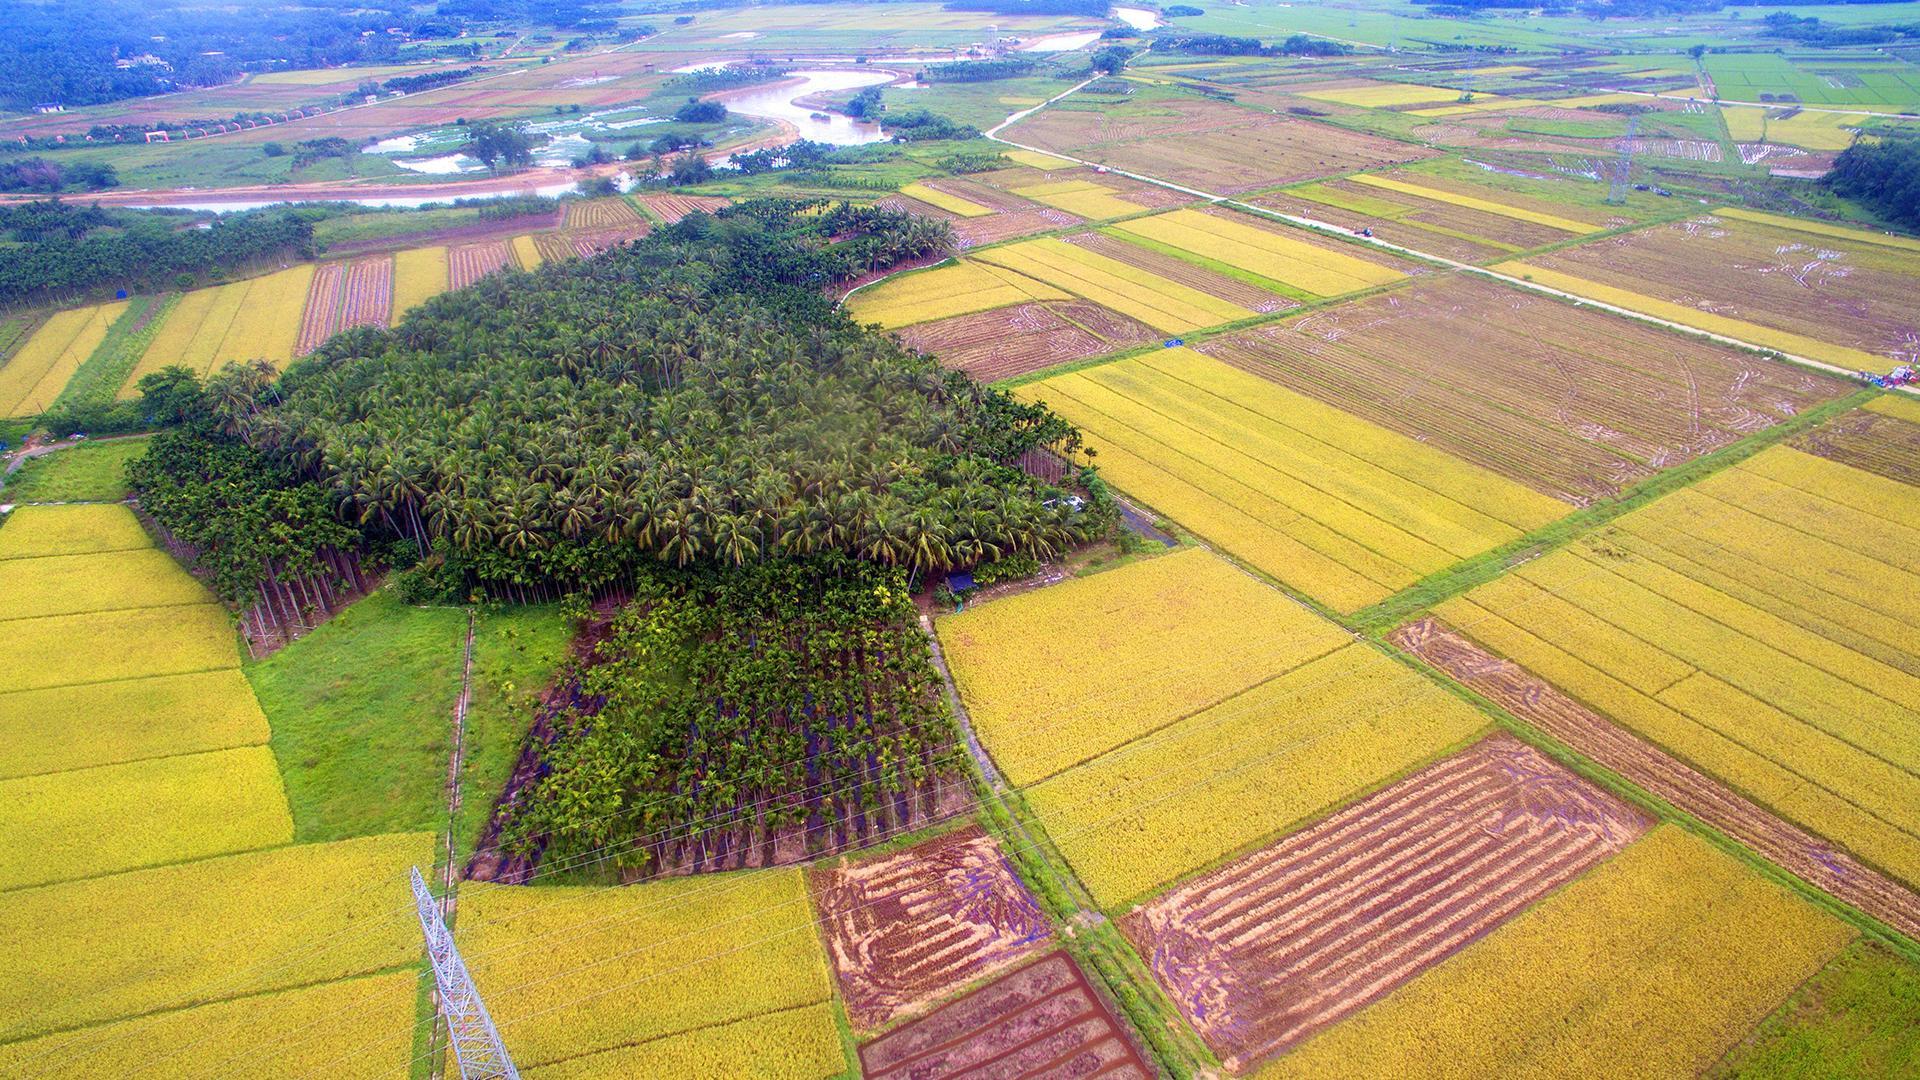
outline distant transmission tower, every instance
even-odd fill
[[[1629,185],[1634,141],[1637,133],[1638,115],[1630,116],[1625,136],[1622,141],[1620,155],[1606,201],[1609,205],[1619,205],[1625,202]]]
[[[416,867],[411,870],[411,883],[450,1038],[462,1080],[519,1080],[519,1075],[504,1046],[459,953],[439,907]]]

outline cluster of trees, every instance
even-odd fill
[[[508,806],[503,836],[509,851],[582,861],[588,855],[626,873],[736,865],[749,858],[772,863],[777,837],[798,835],[812,852],[851,835],[891,834],[918,820],[932,781],[957,774],[961,761],[955,732],[902,573],[841,555],[780,559],[726,572],[651,570],[638,575],[634,599],[612,621],[608,634],[574,676],[566,702],[550,719],[551,741],[542,747],[540,777]]]
[[[51,161],[37,157],[0,162],[0,190],[4,191],[55,194],[71,190],[103,190],[120,184],[117,172],[110,163],[83,160],[63,162]]]
[[[946,10],[985,12],[1009,15],[1081,16],[1098,19],[1107,19],[1111,4],[1106,0],[950,0],[945,6]]]
[[[462,148],[464,152],[480,161],[490,169],[526,167],[532,162],[533,150],[543,140],[532,134],[523,122],[483,121],[468,125],[468,141]]]
[[[1347,55],[1352,51],[1348,46],[1332,40],[1300,34],[1292,35],[1275,45],[1268,45],[1256,38],[1163,29],[1153,32],[1152,41],[1155,48],[1162,51],[1206,55],[1293,56],[1332,56]]]
[[[1909,229],[1920,231],[1920,138],[1888,136],[1872,142],[1859,140],[1839,155],[1832,170],[1823,181],[1837,194],[1863,203],[1878,214]]]
[[[998,59],[929,64],[920,70],[919,77],[922,82],[970,82],[989,81],[1021,77],[1032,74],[1039,66],[1035,60],[1020,58]]]
[[[418,75],[394,77],[380,84],[380,88],[388,92],[417,93],[458,82],[485,72],[485,67],[474,66],[465,68],[436,70]]]
[[[747,86],[773,81],[786,77],[790,69],[767,63],[746,63],[707,68],[677,75],[665,81],[663,89],[701,93]]]
[[[899,142],[914,142],[934,140],[962,140],[979,138],[982,132],[975,126],[956,122],[945,116],[932,112],[922,106],[910,109],[886,112],[879,118],[883,131]]]
[[[728,111],[724,103],[717,101],[704,101],[697,97],[689,97],[687,101],[678,108],[673,115],[674,122],[696,124],[723,122],[726,118]]]
[[[1761,20],[1766,35],[1815,46],[1853,46],[1885,44],[1907,36],[1920,35],[1920,26],[1897,26],[1891,25],[1842,27],[1824,23],[1817,17],[1797,17],[1787,12],[1771,12]]]
[[[0,208],[0,234],[17,243],[0,260],[0,304],[12,304],[48,296],[73,296],[114,288],[148,290],[192,284],[196,277],[283,255],[311,256],[314,212],[270,209],[212,217],[203,229],[183,227],[198,218],[176,212],[85,209],[51,200]]]
[[[279,401],[264,393],[230,408],[233,426],[256,447],[322,479],[358,520],[442,553],[477,580],[498,585],[591,587],[617,580],[641,563],[740,565],[838,551],[887,566],[926,572],[1023,551],[1046,556],[1108,527],[1106,515],[1073,509],[1014,465],[1032,447],[1076,444],[1078,435],[1056,415],[977,384],[852,323],[826,300],[823,287],[901,260],[939,254],[953,243],[945,224],[872,208],[767,200],[690,218],[602,257],[544,268],[536,278],[506,273],[432,301],[395,330],[345,333],[287,372]]]

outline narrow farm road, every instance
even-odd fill
[[[1802,366],[1850,378],[1856,376],[1853,370],[1746,340],[1701,329],[1554,288],[1511,275],[1372,237],[1363,237],[1309,218],[1288,214],[1236,200],[1230,196],[1181,185],[1157,176],[1130,171],[1004,138],[998,133],[1008,126],[1063,99],[1094,80],[1087,80],[1039,105],[1018,113],[983,134],[988,138],[1005,145],[1055,157],[1220,204],[1377,249],[1411,257],[1497,281],[1535,293],[1573,302],[1726,344],[1770,353]],[[1899,387],[1900,391],[1920,396],[1920,386]]]

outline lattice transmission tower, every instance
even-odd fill
[[[411,870],[411,884],[454,1054],[462,1080],[519,1080],[519,1075],[502,1042],[461,957],[437,903],[417,868]]]
[[[1634,143],[1637,135],[1638,115],[1630,116],[1625,135],[1620,144],[1620,154],[1606,200],[1607,204],[1614,205],[1624,204],[1629,186]]]

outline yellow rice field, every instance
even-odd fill
[[[84,1080],[91,1077],[136,1075],[164,1062],[176,1068],[225,1065],[235,1072],[269,1071],[283,1075],[322,1075],[343,1080],[373,1080],[407,1070],[412,1056],[419,976],[401,971],[152,1015],[0,1046],[0,1073],[30,1075],[51,1080]],[[255,1066],[261,1053],[271,1053],[272,1070],[260,1070]]]
[[[486,1003],[518,1065],[527,1068],[652,1040],[669,1040],[656,1050],[671,1053],[673,1043],[699,1029],[828,1001],[832,990],[801,869],[791,868],[659,880],[619,889],[556,887],[534,889],[470,882],[461,889],[461,938],[475,981],[490,988]],[[810,1012],[807,1040],[829,1037],[831,1018]],[[537,1016],[538,1023],[515,1024],[516,1018]]]
[[[1444,117],[1496,111],[1515,110],[1551,104],[1540,99],[1520,97],[1502,97],[1479,94],[1472,102],[1409,110],[1410,114],[1425,117]]]
[[[975,257],[980,261],[1010,269],[1108,307],[1166,333],[1178,333],[1252,317],[1255,312],[1059,239],[1048,237],[983,251]]]
[[[304,264],[253,279],[185,293],[167,316],[118,393],[122,400],[136,395],[139,378],[170,366],[184,366],[204,376],[235,362],[263,359],[282,369],[292,359],[315,266]]]
[[[947,660],[975,728],[1001,771],[1015,784],[1025,786],[1068,769],[1339,648],[1348,638],[1337,627],[1202,549],[1190,549],[978,606],[938,620],[937,629]]]
[[[49,317],[0,369],[0,417],[21,417],[37,415],[49,407],[78,369],[103,342],[111,325],[129,307],[125,301],[59,312]]]
[[[0,560],[0,621],[121,609],[203,603],[210,598],[206,590],[167,553],[152,549]]]
[[[1120,197],[1114,189],[1091,181],[1071,180],[1053,182],[1014,189],[1014,194],[1093,220],[1099,220],[1140,213],[1147,208]]]
[[[545,261],[531,234],[512,237],[511,248],[521,269],[530,271],[538,268]]]
[[[34,853],[32,859],[0,863],[0,891],[289,843],[293,825],[273,753],[262,745],[0,781],[0,842],[10,850]]]
[[[1004,151],[1003,156],[1015,162],[1045,171],[1054,171],[1077,167],[1075,162],[1046,153],[1021,149]]]
[[[1425,576],[1564,516],[1568,506],[1447,454],[1187,349],[1169,349],[1031,384],[1018,391],[1026,399],[1043,401],[1084,430],[1108,481],[1257,568],[1340,611],[1353,610],[1383,599]]]
[[[1451,204],[1582,235],[1602,231],[1603,227],[1497,202],[1368,174],[1357,174],[1348,178],[1354,182],[1381,189]]]
[[[1117,223],[1117,229],[1245,270],[1318,296],[1331,296],[1399,281],[1406,276],[1396,270],[1271,230],[1191,208]]]
[[[1737,207],[1721,207],[1712,212],[1717,216],[1752,222],[1792,231],[1909,251],[1920,252],[1920,239],[1839,226],[1809,219],[1771,214]]]
[[[1660,1078],[1697,1075],[1719,1058],[1855,936],[1851,928],[1674,825],[1661,826],[1612,859],[1359,1013],[1256,1072],[1260,1080],[1367,1076]]]
[[[222,604],[198,604],[13,620],[0,638],[0,690],[31,690],[73,684],[238,667],[239,659],[230,618]]]
[[[1124,906],[1175,880],[1303,822],[1445,751],[1488,726],[1484,715],[1367,644],[1353,643],[1044,782],[1027,792],[1028,803],[1088,890],[1104,909]]]
[[[1852,114],[1802,111],[1783,116],[1771,116],[1772,110],[1766,108],[1723,105],[1720,109],[1732,139],[1738,142],[1764,141],[1815,150],[1844,150],[1853,143],[1856,129],[1870,118],[1864,113]]]
[[[253,993],[303,986],[417,963],[421,950],[419,926],[403,915],[411,905],[405,870],[411,865],[432,866],[434,836],[418,832],[284,847],[11,892],[0,906],[0,928],[9,944],[8,967],[35,977],[0,979],[0,1039],[10,1040]],[[71,958],[85,954],[90,962],[76,965]]]
[[[152,547],[152,541],[135,516],[123,505],[50,505],[19,507],[0,521],[0,560],[77,553],[131,550]]]
[[[1920,423],[1920,398],[1904,394],[1886,394],[1871,400],[1863,407],[1868,410],[1916,423]]]
[[[1492,267],[1497,272],[1519,277],[1553,289],[1716,334],[1850,368],[1880,370],[1886,366],[1886,359],[1856,348],[1821,341],[1790,332],[1726,317],[1520,261],[1510,261]]]
[[[915,181],[902,187],[899,193],[964,217],[988,216],[994,212],[991,208]]]
[[[884,329],[1037,300],[1062,300],[1070,297],[1063,291],[1010,270],[968,260],[894,278],[856,292],[847,301],[847,312],[858,321],[877,323]]]
[[[0,779],[266,743],[271,732],[245,677],[236,668],[213,671],[0,694]]]
[[[396,323],[411,309],[447,290],[450,282],[447,249],[443,246],[400,251],[395,255],[392,316],[388,322]]]
[[[1375,82],[1365,86],[1299,91],[1300,96],[1322,101],[1371,108],[1457,101],[1462,91],[1453,88],[1402,83]]]
[[[1920,517],[1907,485],[1781,446],[1621,518],[1605,534],[1535,561],[1438,608],[1440,615],[1475,638],[1752,798],[1909,883],[1920,883],[1920,677],[1911,659],[1920,641]]]
[[[810,1080],[843,1074],[847,1064],[830,1004],[813,1004],[756,1016],[648,1042],[569,1059],[527,1072],[531,1080],[610,1080],[629,1077],[736,1077],[754,1080]]]

